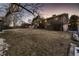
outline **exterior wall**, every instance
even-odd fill
[[[2,31],[3,25],[2,16],[0,19],[0,31]]]
[[[69,19],[68,18],[68,14],[60,14],[62,15],[58,15],[48,19],[48,24],[51,24],[47,27],[53,30],[63,31],[67,31],[68,29],[68,23]]]
[[[68,24],[64,24],[63,27],[63,31],[68,31]]]
[[[68,21],[69,23],[68,15],[64,15],[63,18],[63,31],[68,31]]]
[[[40,22],[41,21],[42,22],[42,26],[44,26],[43,30],[44,29],[52,30],[63,31],[67,31],[68,29],[68,23],[69,19],[68,18],[68,14],[63,14],[59,15],[55,15],[49,18],[44,20],[44,23],[41,18],[37,17],[35,20],[34,22],[33,20],[33,24],[35,28],[41,27]]]
[[[78,31],[79,33],[79,18],[77,22]]]

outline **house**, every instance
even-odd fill
[[[79,33],[79,16],[77,22],[77,28]]]
[[[67,31],[68,29],[68,23],[69,21],[68,14],[64,13],[60,15],[53,15],[53,16],[46,19],[40,18],[40,16],[37,16],[37,17],[33,19],[32,23],[35,29],[36,28],[41,28],[50,30],[61,31]]]
[[[30,28],[31,26],[31,24],[27,23],[22,23],[21,26],[21,28]]]
[[[0,17],[0,31],[2,31],[3,27],[3,17]]]
[[[68,20],[69,22],[68,14],[64,13],[65,14],[58,15],[54,15],[51,17],[47,19],[47,26],[46,24],[47,28],[47,29],[59,31],[59,30],[62,31],[67,31],[68,29]]]

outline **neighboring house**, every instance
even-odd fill
[[[45,19],[40,18],[40,16],[38,16],[35,18],[33,20],[32,24],[33,24],[35,28],[41,28],[50,30],[63,31],[67,31],[68,29],[68,20],[69,22],[68,14],[64,13],[65,14],[57,15],[53,15],[52,17]]]
[[[21,23],[21,28],[30,28],[31,26],[31,24],[27,23],[23,23],[22,25]]]
[[[2,31],[3,27],[3,17],[0,17],[0,31]]]
[[[79,33],[79,18],[78,16],[77,23],[77,27]]]
[[[68,29],[68,23],[69,21],[68,14],[64,13],[65,14],[58,15],[54,15],[51,17],[47,19],[48,24],[47,28],[51,30],[55,30],[60,31],[58,30],[63,31],[67,31]]]

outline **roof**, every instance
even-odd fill
[[[56,17],[58,17],[67,16],[68,18],[68,14],[67,13],[64,13],[59,15],[54,15],[51,17],[46,19],[48,20],[52,19]]]

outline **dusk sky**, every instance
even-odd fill
[[[70,3],[71,4],[65,3],[61,4],[63,3],[56,3],[58,4],[54,3],[49,4],[51,3],[48,4],[47,2],[47,4],[45,3],[41,5],[43,6],[40,7],[40,12],[41,16],[45,18],[50,17],[54,14],[59,15],[57,14],[68,13],[70,17],[72,15],[74,14],[79,16],[79,4],[75,3],[74,4]],[[4,10],[4,8],[8,8],[8,4],[2,4],[1,2],[0,7],[0,16],[4,16],[6,14],[6,10]],[[33,17],[30,13],[25,11],[24,13],[24,17],[23,15],[22,19],[27,22],[29,18],[30,19],[33,19]],[[2,6],[6,6],[2,8],[1,9]]]
[[[62,3],[58,4],[54,3],[55,4],[51,3],[53,4],[43,4],[43,7],[41,9],[41,13],[46,19],[46,17],[50,17],[54,14],[57,14],[68,13],[70,17],[73,13],[74,14],[79,15],[79,4],[63,4],[65,3],[61,4]]]

